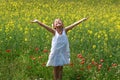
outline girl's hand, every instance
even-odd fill
[[[89,18],[83,18],[83,21],[87,20]]]
[[[36,19],[30,22],[34,23],[37,23],[39,21]]]

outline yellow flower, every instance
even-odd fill
[[[106,33],[105,36],[106,37],[108,37]]]
[[[98,35],[98,39],[99,38],[102,36]]]
[[[31,35],[34,36],[35,36],[35,34]]]
[[[83,40],[84,39],[81,39],[81,43]]]
[[[27,31],[23,32],[26,34],[29,32]]]
[[[3,29],[0,29],[0,33],[2,30]]]
[[[9,30],[7,29],[5,30],[6,34]]]
[[[37,31],[38,30],[41,28],[37,27]]]
[[[30,30],[26,27],[25,30],[26,31]]]
[[[27,37],[26,39],[25,37],[25,41],[28,41]]]
[[[72,31],[70,30],[67,32],[70,33]]]
[[[33,28],[31,28],[31,31],[33,31]]]
[[[12,39],[11,35],[10,37],[9,35],[9,39]]]
[[[105,41],[108,41],[108,37],[107,38],[106,36]]]
[[[111,57],[112,57],[112,55],[108,56]]]
[[[112,29],[108,31],[111,32],[111,33],[115,31]]]
[[[24,28],[20,27],[19,30],[22,31],[23,29]]]
[[[92,34],[92,31],[90,30],[87,31],[89,32],[87,33]]]
[[[117,25],[117,29],[120,29],[120,25]]]
[[[91,60],[94,61],[94,58]]]
[[[95,49],[96,47],[96,45],[93,45],[92,48]]]
[[[108,39],[108,35],[106,33],[105,35],[105,39],[107,42]]]
[[[1,43],[3,42],[2,40]]]
[[[88,25],[84,26],[87,28],[88,28]]]
[[[84,50],[82,50],[82,53],[84,53]]]
[[[98,33],[95,33],[94,36],[97,36]]]

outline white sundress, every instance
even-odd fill
[[[47,66],[62,66],[66,64],[69,64],[70,62],[70,52],[68,39],[66,33],[64,29],[63,30],[63,31],[61,35],[56,31],[55,34],[52,39],[52,43],[51,47],[52,45],[51,50],[48,61],[46,65]]]

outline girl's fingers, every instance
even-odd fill
[[[89,19],[87,18],[89,17],[85,18],[83,19],[85,20]]]
[[[31,21],[31,23],[34,23],[38,21],[39,20],[34,19],[36,20]]]

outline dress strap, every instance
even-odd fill
[[[65,29],[63,29],[63,34],[67,35],[66,34]]]

